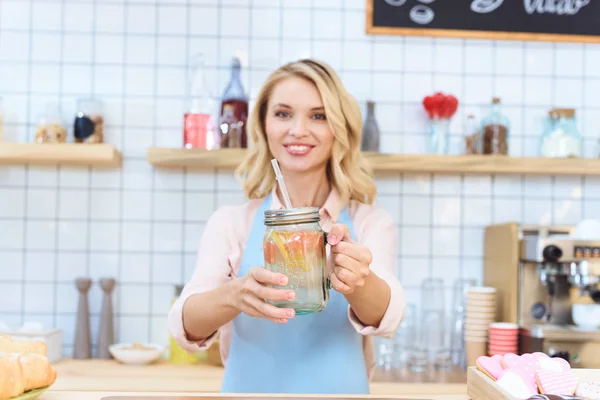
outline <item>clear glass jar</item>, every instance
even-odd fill
[[[86,143],[91,144],[104,142],[104,120],[102,114],[102,104],[100,101],[93,99],[79,99],[77,102],[77,114],[74,123],[74,135],[76,143]]]
[[[35,143],[65,143],[67,140],[67,131],[64,125],[64,121],[61,115],[60,105],[54,103],[48,103],[46,106],[46,110],[39,120],[36,128],[35,139]]]
[[[577,122],[575,118],[575,109],[551,109],[548,114],[548,118],[546,122],[546,127],[541,139],[541,155],[545,157],[581,157],[582,151],[583,139],[577,127]]]
[[[508,155],[509,149],[510,123],[508,117],[503,114],[501,108],[501,102],[500,98],[496,97],[492,99],[491,113],[482,120],[481,145],[482,153],[488,155]]]
[[[266,229],[263,241],[265,268],[270,271],[285,274],[288,278],[288,285],[275,287],[292,290],[297,294],[294,301],[267,301],[279,308],[293,308],[297,315],[313,314],[322,311],[327,305],[329,297],[330,282],[327,273],[326,252],[325,245],[326,241],[325,234],[320,226],[319,209],[314,207],[273,210],[268,210],[264,213]]]

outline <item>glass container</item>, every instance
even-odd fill
[[[280,308],[293,308],[297,315],[312,314],[322,311],[327,305],[329,298],[329,290],[331,286],[327,273],[325,235],[320,226],[319,208],[313,207],[273,210],[267,210],[264,214],[266,229],[263,241],[265,268],[270,271],[286,275],[288,279],[288,285],[275,287],[293,290],[296,294],[294,301],[267,301]]]
[[[482,153],[488,155],[508,155],[509,149],[510,123],[508,117],[502,113],[501,101],[499,97],[492,98],[491,112],[482,120],[481,135],[481,143]]]
[[[215,149],[219,147],[218,140],[215,136],[213,122],[213,115],[215,103],[212,98],[212,94],[209,89],[206,79],[204,55],[200,53],[195,55],[190,68],[190,77],[187,108],[184,114],[184,147],[188,148]]]
[[[247,140],[246,125],[248,114],[248,100],[241,79],[241,64],[238,58],[233,58],[231,66],[231,75],[230,80],[222,96],[219,124],[221,139],[221,148],[247,148]]]
[[[35,139],[35,143],[65,143],[67,139],[67,131],[64,125],[64,121],[62,118],[59,105],[55,103],[50,103],[46,105],[46,110],[39,120],[36,128]]]
[[[452,363],[462,368],[466,368],[466,356],[464,342],[464,327],[466,316],[466,296],[469,288],[474,287],[477,282],[473,279],[459,279],[454,282],[453,292],[452,317],[450,330],[451,330],[450,346],[452,355]]]
[[[581,157],[582,153],[583,138],[578,130],[574,109],[553,109],[549,111],[545,130],[542,136],[541,143],[541,155],[545,157]]]
[[[476,120],[474,115],[471,114],[467,116],[467,120],[465,124],[464,137],[464,154],[480,154],[481,152],[480,128]]]
[[[429,123],[429,153],[434,154],[443,155],[448,153],[448,146],[450,126],[451,120],[448,118],[434,118]]]
[[[447,355],[449,349],[445,348],[444,337],[444,333],[446,330],[444,324],[444,291],[443,280],[438,278],[427,278],[422,281],[421,288],[420,321],[409,364],[412,371],[419,372],[425,371],[429,367],[436,367],[438,356],[443,355]]]
[[[4,114],[3,103],[3,99],[4,98],[0,97],[0,142],[4,141]]]
[[[367,113],[364,124],[362,133],[361,146],[361,151],[372,152],[379,152],[380,148],[380,132],[375,116],[375,103],[372,101],[367,101]]]
[[[77,102],[77,113],[74,122],[74,138],[76,143],[85,143],[89,144],[102,143],[104,142],[104,130],[103,109],[102,104],[99,100],[93,99],[79,99]]]

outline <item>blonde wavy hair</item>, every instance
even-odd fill
[[[254,107],[248,119],[247,131],[253,143],[241,165],[236,170],[236,176],[242,181],[246,196],[250,199],[259,199],[265,197],[273,190],[276,180],[271,164],[273,157],[268,145],[265,129],[265,120],[269,98],[275,86],[280,82],[291,77],[300,77],[312,82],[320,93],[323,103],[328,124],[335,137],[331,156],[327,168],[327,175],[330,182],[338,191],[344,204],[353,199],[361,203],[373,204],[376,193],[376,186],[372,177],[372,170],[360,150],[362,131],[362,117],[359,105],[352,95],[347,92],[335,71],[325,63],[311,59],[304,59],[283,65],[270,74],[259,93]]]

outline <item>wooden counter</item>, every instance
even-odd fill
[[[55,384],[39,400],[44,400],[99,399],[106,395],[118,393],[165,395],[165,393],[183,395],[195,394],[218,395],[224,372],[224,368],[202,363],[195,365],[174,365],[167,362],[161,362],[147,366],[137,366],[123,365],[115,361],[99,360],[76,360],[64,359],[55,364],[58,374]],[[403,371],[393,374],[378,371],[371,383],[371,394],[378,397],[397,397],[426,398],[441,398],[466,399],[466,375],[463,371],[431,374],[424,373],[420,374]],[[86,395],[82,396],[83,391]]]
[[[170,400],[175,396],[181,396],[181,400],[190,400],[202,397],[222,397],[231,400],[231,398],[247,398],[253,395],[222,395],[217,393],[177,392],[113,392],[97,391],[91,392],[75,391],[71,392],[65,391],[48,391],[38,398],[38,400],[101,400],[107,397],[121,396],[130,397],[134,400],[141,400],[137,396],[142,396],[146,399],[156,398],[156,400],[167,397]],[[438,394],[431,390],[429,394],[399,395],[372,395],[366,396],[340,395],[328,395],[318,396],[322,398],[347,399],[389,399],[404,400],[419,399],[442,400],[470,400],[466,394]],[[314,396],[307,395],[307,396],[296,395],[292,396],[261,394],[259,398],[280,397],[287,397],[294,398],[305,397],[309,398]],[[190,396],[185,398],[182,396]]]

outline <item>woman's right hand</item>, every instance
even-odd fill
[[[236,307],[239,311],[253,317],[264,318],[276,323],[285,324],[291,318],[295,317],[295,310],[290,308],[278,308],[264,301],[266,300],[277,301],[290,301],[295,299],[295,292],[291,290],[268,287],[267,284],[278,285],[286,285],[289,279],[283,274],[271,272],[262,267],[252,267],[246,276],[240,278],[237,292]]]

